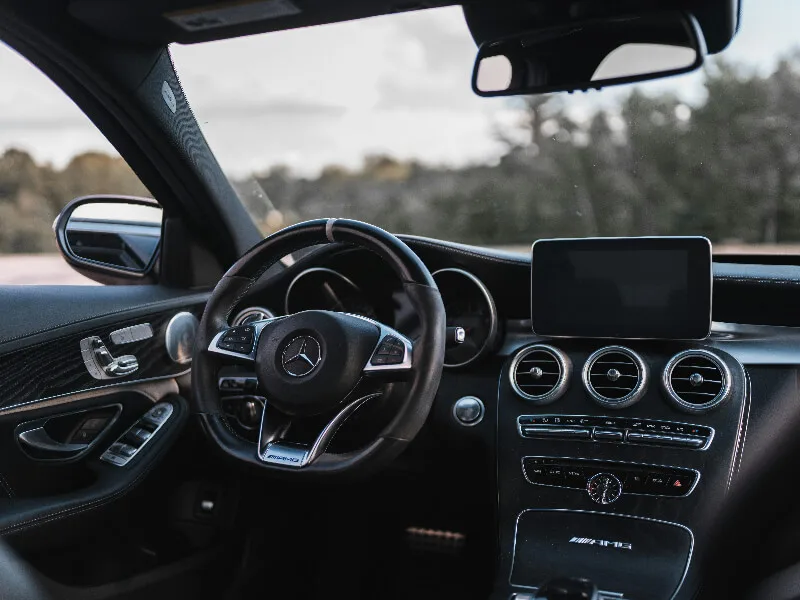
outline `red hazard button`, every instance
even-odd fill
[[[693,481],[693,477],[689,475],[680,475],[678,476],[674,476],[670,478],[669,485],[672,494],[677,495],[684,495],[690,491]]]

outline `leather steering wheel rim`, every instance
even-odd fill
[[[439,386],[444,360],[446,324],[444,307],[439,291],[427,267],[407,245],[395,236],[373,225],[349,219],[318,219],[287,227],[267,237],[244,254],[224,275],[211,294],[198,329],[192,368],[192,408],[197,414],[205,432],[225,454],[257,466],[298,475],[324,475],[368,472],[381,467],[396,457],[418,433],[427,419]],[[413,344],[411,367],[404,382],[393,385],[392,401],[396,403],[394,417],[370,444],[356,451],[345,454],[323,454],[316,460],[300,469],[262,462],[252,442],[241,438],[230,426],[221,410],[217,379],[219,368],[227,363],[219,354],[209,351],[210,344],[220,332],[226,330],[231,312],[261,276],[285,255],[307,247],[328,243],[340,243],[368,249],[379,256],[397,275],[404,291],[419,320],[419,333]]]

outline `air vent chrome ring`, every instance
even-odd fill
[[[669,399],[681,410],[691,414],[703,414],[721,405],[730,398],[732,389],[732,376],[728,365],[717,355],[710,351],[702,349],[689,349],[681,352],[672,357],[665,367],[662,376],[662,386]],[[705,402],[697,403],[688,402],[679,396],[673,386],[672,377],[675,370],[684,360],[696,357],[710,361],[718,369],[721,376],[720,389],[716,396]],[[703,384],[702,377],[696,383],[689,379],[693,385]],[[694,373],[689,378],[696,377]]]
[[[639,355],[628,348],[621,346],[608,346],[600,349],[591,354],[585,363],[582,373],[582,378],[585,389],[596,402],[602,406],[613,409],[621,409],[632,405],[639,401],[646,391],[649,383],[648,367]],[[628,358],[637,371],[637,382],[631,387],[630,391],[619,397],[607,397],[598,392],[591,380],[592,375],[598,375],[592,372],[593,368],[600,359],[611,354],[621,354]],[[608,370],[606,375],[611,383],[617,383],[621,377],[632,377],[621,373],[619,369],[613,367]],[[609,386],[616,388],[621,386]]]
[[[568,356],[555,347],[543,344],[535,344],[520,350],[513,359],[509,371],[509,377],[512,388],[521,397],[537,405],[544,405],[552,403],[561,397],[566,390],[572,370],[572,364]],[[540,394],[532,394],[523,390],[517,380],[518,370],[522,362],[536,352],[548,354],[558,366],[559,371],[557,379],[550,390]],[[546,374],[539,369],[536,373],[539,377]]]

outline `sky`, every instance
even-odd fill
[[[365,155],[381,153],[434,164],[454,166],[495,160],[504,152],[495,131],[513,127],[518,115],[508,99],[481,99],[469,88],[475,49],[459,6],[188,46],[172,45],[171,53],[188,98],[203,131],[225,171],[235,178],[283,164],[300,174],[313,175],[329,163],[357,169]],[[31,152],[37,160],[61,167],[75,154],[86,150],[115,151],[70,100],[29,63],[0,44],[0,75],[4,84],[0,102],[0,150],[15,146]],[[766,74],[773,68],[776,58],[800,43],[800,3],[796,0],[745,0],[742,28],[723,56]],[[639,85],[645,91],[673,90],[691,102],[700,101],[702,74],[692,74]],[[630,85],[615,89],[563,97],[578,117],[630,91]]]

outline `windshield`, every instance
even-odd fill
[[[476,97],[470,87],[475,47],[458,6],[190,46],[174,45],[171,50],[189,100],[211,146],[249,212],[265,234],[297,221],[320,217],[350,217],[374,223],[391,231],[499,247],[526,248],[539,237],[668,235],[705,235],[713,241],[716,254],[800,253],[800,52],[794,49],[800,4],[789,0],[745,0],[741,30],[726,52],[709,58],[701,71],[673,78],[574,95],[560,94],[509,99]]]

